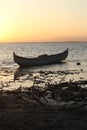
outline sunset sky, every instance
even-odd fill
[[[69,41],[87,41],[87,0],[0,0],[0,42],[46,42]]]

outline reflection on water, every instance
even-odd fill
[[[24,68],[20,69],[22,68],[17,68],[16,70],[4,69],[3,68],[0,72],[0,88],[1,90],[3,86],[3,90],[13,90],[19,88],[21,86],[22,88],[26,87],[30,87],[34,84],[38,85],[40,87],[47,87],[45,86],[49,83],[52,84],[56,84],[62,82],[71,81],[69,80],[74,81],[83,80],[87,80],[87,71],[83,71],[82,69],[80,70],[72,70],[68,71],[70,70],[62,71],[46,71],[40,70],[28,69]]]
[[[50,71],[54,70],[52,71],[64,70],[81,69],[81,68],[85,70],[87,70],[87,43],[45,43],[47,44],[41,43],[32,43],[26,44],[21,43],[19,44],[0,44],[0,68],[7,67],[13,69],[14,69],[19,66],[15,63],[14,64],[13,57],[13,52],[16,52],[16,54],[26,57],[33,57],[38,56],[44,54],[52,55],[53,54],[62,52],[67,48],[69,48],[69,54],[66,60],[66,64],[60,65],[52,65],[48,67],[46,66],[42,67],[44,68],[40,67],[35,68],[38,70],[40,70],[41,69],[46,71]],[[81,63],[81,66],[77,66],[76,63],[79,62]]]

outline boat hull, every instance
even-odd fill
[[[14,53],[13,52],[14,60],[20,67],[30,67],[37,66],[48,65],[52,64],[59,63],[67,58],[68,54],[68,49],[63,52],[58,54],[52,55],[43,55],[33,58],[27,58],[19,56]]]

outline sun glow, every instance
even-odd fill
[[[10,25],[9,20],[7,16],[3,14],[1,15],[0,13],[0,41],[3,41],[8,38],[10,30]]]
[[[0,40],[2,40],[4,38],[5,34],[6,27],[5,18],[4,16],[0,15]]]
[[[72,0],[74,1],[66,0],[41,0],[0,0],[0,42],[33,42],[43,41],[41,42],[50,41],[61,41],[80,40],[87,41],[87,9],[86,4],[87,6],[87,0]]]

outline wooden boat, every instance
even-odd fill
[[[52,55],[46,55],[48,54],[41,55],[37,57],[31,58],[27,58],[16,55],[13,51],[14,61],[21,67],[31,67],[36,66],[47,65],[51,64],[58,63],[66,59],[68,55],[68,47],[64,52]]]

